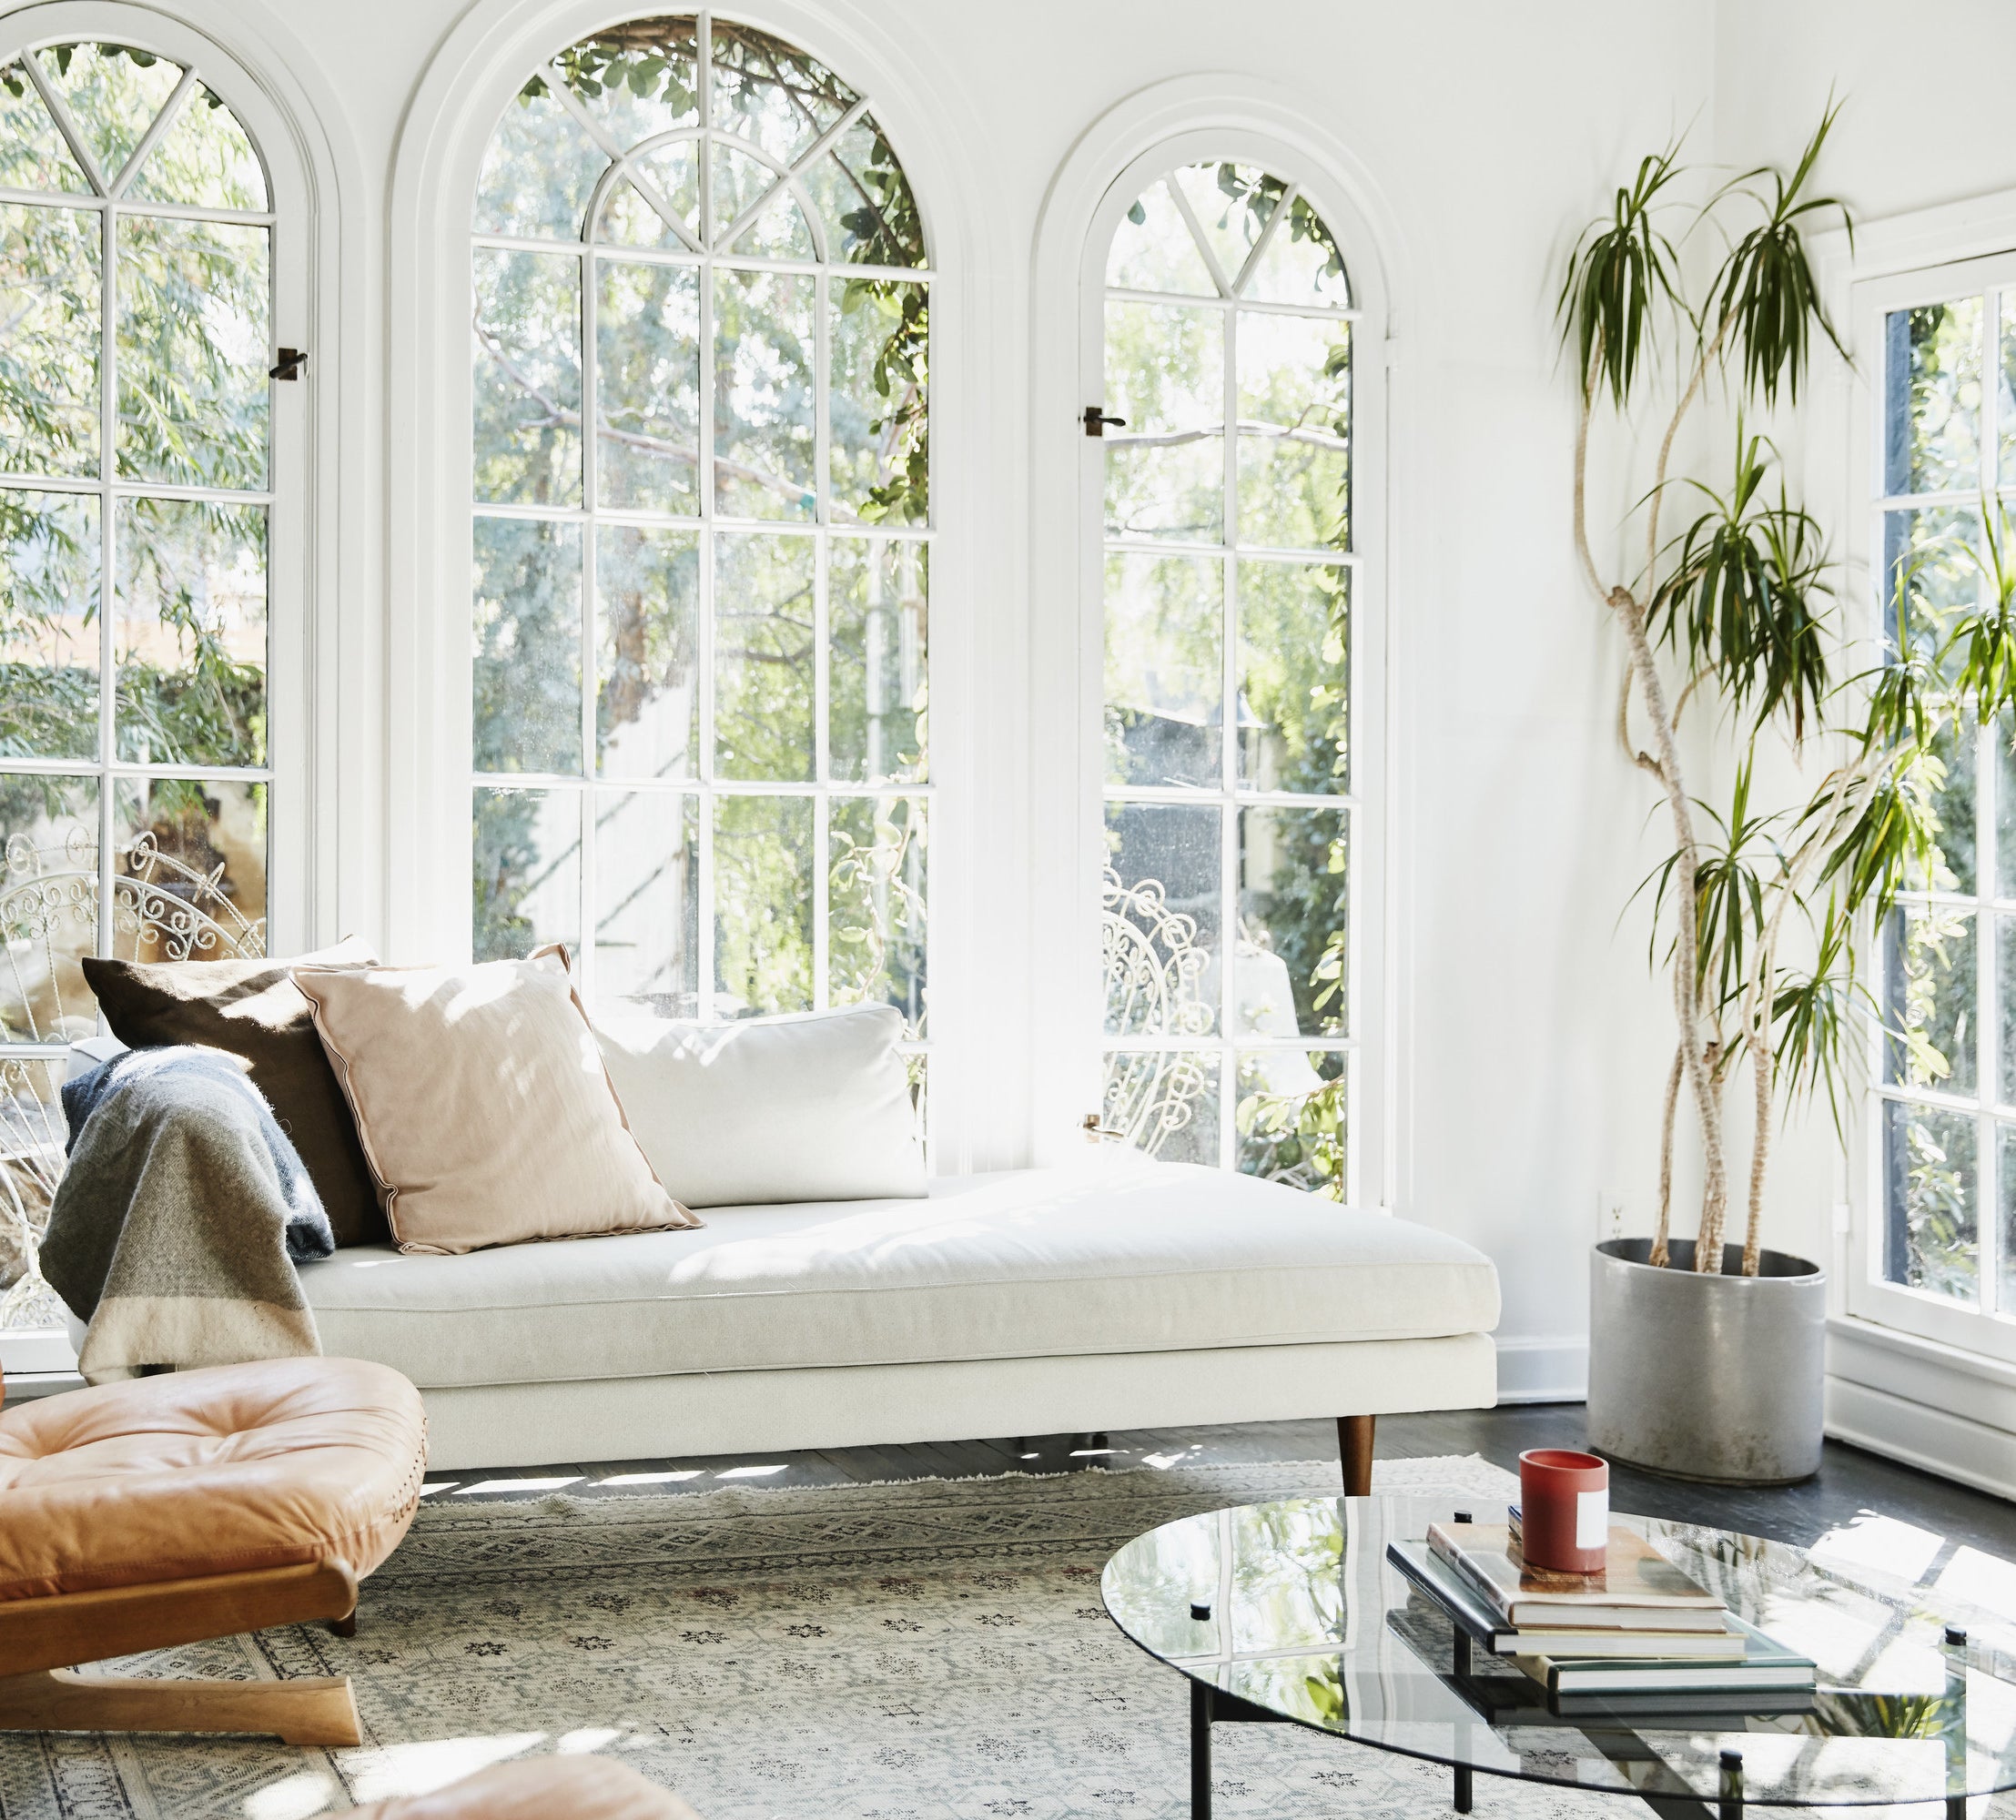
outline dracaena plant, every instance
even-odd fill
[[[1744,1089],[1752,1104],[1742,1269],[1757,1272],[1772,1138],[1780,1102],[1824,1096],[1839,1127],[1847,1084],[1867,1032],[1866,949],[1902,886],[1933,864],[1942,740],[1972,717],[1989,720],[2016,699],[2016,577],[2010,529],[1997,503],[1983,500],[1984,544],[1964,552],[1985,578],[1975,609],[1939,622],[1919,603],[1910,573],[1886,578],[1889,612],[1875,636],[1847,622],[1819,524],[1792,496],[1774,444],[1745,425],[1748,415],[1797,407],[1820,349],[1847,356],[1818,296],[1804,237],[1815,224],[1849,221],[1839,200],[1812,193],[1814,174],[1837,111],[1830,106],[1789,174],[1764,167],[1730,179],[1697,204],[1678,200],[1695,180],[1672,148],[1649,157],[1573,248],[1557,303],[1564,348],[1574,359],[1581,408],[1575,463],[1574,530],[1585,578],[1622,632],[1626,660],[1616,724],[1626,755],[1657,784],[1672,850],[1650,877],[1654,960],[1670,974],[1677,1033],[1663,1108],[1655,1265],[1669,1264],[1674,1151],[1683,1109],[1697,1125],[1704,1168],[1695,1267],[1720,1270],[1732,1189],[1727,1107]],[[1592,428],[1606,418],[1656,440],[1654,472],[1619,541],[1635,567],[1606,576],[1585,522]],[[1675,445],[1687,418],[1715,400],[1736,420],[1733,459],[1710,477],[1676,471]],[[1689,750],[1717,749],[1728,794],[1712,802],[1691,787],[1679,731],[1688,714],[1708,726]],[[1759,800],[1760,778],[1795,777],[1785,800]],[[1689,238],[1717,256],[1683,260]],[[1792,763],[1758,763],[1768,747],[1788,753]]]

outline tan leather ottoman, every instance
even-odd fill
[[[390,1368],[350,1359],[302,1358],[203,1369],[97,1386],[0,1411],[0,1728],[269,1732],[293,1743],[356,1744],[360,1732],[347,1679],[206,1683],[72,1675],[71,1665],[278,1624],[351,1617],[358,1582],[379,1565],[405,1533],[416,1509],[425,1461],[424,1416],[413,1385]]]
[[[651,1783],[628,1765],[605,1758],[590,1755],[541,1758],[497,1765],[428,1795],[388,1800],[335,1816],[332,1820],[698,1820],[693,1810],[675,1795]]]

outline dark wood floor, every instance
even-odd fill
[[[1069,1471],[1098,1466],[1163,1469],[1184,1462],[1333,1459],[1337,1443],[1333,1423],[1315,1421],[1244,1426],[985,1441],[900,1447],[495,1470],[431,1476],[430,1499],[532,1499],[557,1491],[589,1497],[711,1491],[730,1484],[780,1486],[834,1485],[912,1478]],[[1683,1484],[1620,1466],[1613,1468],[1612,1506],[1620,1511],[1711,1523],[1803,1545],[1868,1512],[1907,1522],[1942,1537],[1947,1547],[1968,1543],[2005,1557],[2016,1557],[2016,1505],[1843,1445],[1829,1441],[1819,1475],[1801,1485],[1776,1490],[1748,1490]],[[1584,1444],[1582,1405],[1551,1404],[1380,1419],[1377,1452],[1381,1459],[1475,1453],[1513,1471],[1525,1448]]]

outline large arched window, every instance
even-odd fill
[[[924,229],[906,177],[863,97],[816,59],[755,28],[703,15],[644,18],[595,34],[534,71],[495,128],[479,179],[473,251],[473,949],[479,957],[523,954],[537,940],[576,945],[591,1005],[716,1020],[876,999],[901,1006],[918,1046],[925,1036],[929,273]]]
[[[274,219],[268,173],[248,133],[211,83],[231,86],[210,68],[120,43],[33,42],[0,55],[0,1214],[35,1212],[61,1156],[61,1117],[52,1112],[62,1045],[96,1030],[96,1006],[77,964],[92,953],[164,960],[264,952],[268,905],[268,567],[276,481],[268,418]]]
[[[1351,1192],[1357,966],[1350,936],[1356,871],[1352,595],[1353,300],[1338,240],[1308,196],[1256,164],[1219,158],[1158,171],[1117,221],[1099,302],[1106,414],[1099,483],[1102,531],[1104,872],[1100,902],[1105,1062],[1101,1122],[1140,1148],[1169,1158],[1230,1167],[1341,1197]]]

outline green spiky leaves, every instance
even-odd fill
[[[1676,248],[1656,222],[1666,189],[1678,176],[1677,146],[1642,160],[1633,184],[1616,190],[1611,219],[1592,224],[1576,245],[1555,308],[1565,345],[1572,340],[1577,351],[1577,372],[1587,398],[1606,390],[1618,410],[1625,408],[1634,384],[1652,351],[1659,321],[1674,308],[1684,309]]]
[[[1651,623],[1655,637],[1684,652],[1691,674],[1714,678],[1729,702],[1761,724],[1783,711],[1797,741],[1828,691],[1828,672],[1823,630],[1816,604],[1832,592],[1824,578],[1829,563],[1819,526],[1810,514],[1788,501],[1781,476],[1775,503],[1763,490],[1775,451],[1763,437],[1746,436],[1739,421],[1733,485],[1722,495],[1698,481],[1687,482],[1712,503],[1673,543],[1674,565],[1652,595]]]

